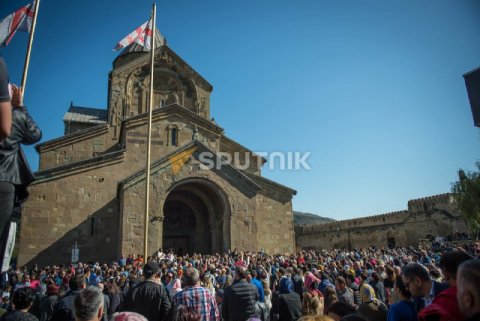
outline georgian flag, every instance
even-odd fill
[[[31,3],[11,13],[0,21],[0,43],[2,47],[6,47],[9,43],[17,31],[30,32],[33,18],[34,11],[34,7]]]
[[[124,38],[115,46],[114,51],[118,50],[127,46],[133,43],[136,43],[144,47],[147,52],[151,49],[151,41],[153,33],[152,30],[152,19],[149,20],[137,28]],[[162,42],[163,45],[163,39]]]

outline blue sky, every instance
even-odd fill
[[[265,176],[297,190],[293,203],[294,209],[339,219],[358,217],[405,209],[408,200],[448,192],[459,168],[473,169],[480,149],[480,133],[473,125],[463,74],[480,66],[480,1],[422,0],[341,0],[242,0],[178,0],[158,2],[157,26],[167,38],[169,46],[214,86],[211,109],[217,123],[225,129],[228,136],[255,151],[312,152],[308,160],[311,170],[290,171],[264,170]],[[119,40],[148,19],[152,1],[103,0],[91,1],[43,0],[41,4],[26,92],[25,103],[43,131],[45,141],[63,135],[63,117],[72,100],[76,105],[103,108],[107,107],[107,78],[116,54],[111,50]],[[8,64],[12,82],[20,83],[28,35],[18,33],[8,47],[0,50]],[[18,0],[0,1],[0,16],[4,16],[28,2]],[[38,169],[38,157],[30,146],[27,153],[32,168]]]

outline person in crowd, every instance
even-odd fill
[[[173,297],[173,303],[176,307],[183,305],[191,308],[200,316],[200,320],[205,321],[219,321],[220,319],[217,304],[213,293],[204,287],[200,286],[200,278],[199,271],[193,267],[189,267],[186,271],[183,277],[184,288]]]
[[[173,271],[168,271],[166,274],[165,279],[166,283],[166,287],[169,293],[170,297],[174,297],[174,295],[182,290],[181,284],[181,280],[177,278],[177,274]]]
[[[204,288],[208,289],[212,294],[214,297],[216,291],[214,285],[214,279],[213,275],[207,272],[208,273],[205,273],[203,277],[203,281],[200,283],[202,284]]]
[[[251,272],[251,276],[252,278],[250,282],[252,284],[257,288],[258,294],[259,296],[258,301],[263,302],[264,302],[264,291],[263,286],[260,281],[257,277],[257,272],[256,270],[252,270]]]
[[[319,286],[318,288],[325,296],[325,291],[328,286],[333,287],[332,283],[330,281],[329,275],[325,272],[324,271],[321,275],[321,281]]]
[[[385,304],[386,299],[385,298],[385,290],[383,280],[378,272],[372,272],[370,285],[372,286],[375,291],[376,297]]]
[[[323,315],[324,306],[323,305],[323,300],[320,300],[320,297],[309,292],[305,292],[304,295],[303,300],[302,315],[305,316],[318,316]]]
[[[261,279],[261,283],[263,288],[264,294],[264,302],[266,307],[270,312],[272,305],[272,292],[269,287],[268,282],[266,277]]]
[[[295,274],[291,277],[294,287],[294,291],[298,294],[299,294],[301,300],[303,300],[303,293],[304,281],[302,275],[301,269],[297,267],[293,269],[294,273]]]
[[[234,284],[234,279],[232,274],[231,271],[233,271],[229,268],[226,268],[226,271],[227,275],[223,284],[223,289],[225,289],[229,287]]]
[[[341,276],[340,276],[336,278],[335,287],[336,285],[336,294],[339,302],[344,302],[352,306],[356,305],[355,304],[353,291],[348,287],[347,286],[345,278]]]
[[[325,309],[328,309],[329,306],[338,301],[338,300],[335,288],[331,285],[325,288],[324,299],[324,303]]]
[[[280,268],[276,269],[276,273],[274,273],[275,277],[273,280],[272,285],[273,283],[273,292],[274,294],[278,293],[279,286],[280,282],[282,279],[287,277],[287,272],[285,268],[283,267],[278,267]]]
[[[219,313],[219,319],[222,320],[222,311],[221,307],[223,298],[224,290],[222,289],[218,289],[215,294],[215,298],[217,305],[217,306]]]
[[[448,288],[448,284],[440,283],[435,281],[430,278],[428,270],[422,265],[418,263],[410,263],[404,267],[402,271],[402,280],[406,287],[415,299],[416,311],[418,312],[432,303],[434,297],[447,288]]]
[[[36,280],[38,282],[34,283],[35,287],[30,286],[30,288],[34,289],[35,294],[35,298],[31,308],[30,307],[29,313],[30,313],[37,317],[37,319],[40,319],[41,315],[41,303],[44,297],[46,297],[46,285]],[[34,273],[32,273],[32,278],[36,279],[36,277]]]
[[[396,280],[394,268],[390,265],[386,265],[385,270],[386,276],[383,280],[383,283],[385,291],[385,304],[389,307],[393,302],[394,304],[394,299],[393,295],[395,286],[395,280]]]
[[[414,304],[411,300],[411,294],[405,286],[401,277],[395,279],[395,285],[394,290],[398,297],[399,301],[391,305],[388,311],[387,321],[417,321],[417,314],[416,309]]]
[[[419,259],[419,263],[425,266],[431,263],[431,258],[428,256],[427,251],[423,250],[421,251],[421,255]]]
[[[173,319],[173,321],[200,321],[201,317],[196,311],[193,307],[186,306],[184,305],[180,305],[180,306],[176,308]]]
[[[359,276],[363,273],[363,269],[360,262],[356,260],[356,261],[353,262],[353,266],[352,267],[355,273],[355,277],[361,277]],[[359,256],[358,258],[360,258]]]
[[[327,312],[330,317],[336,321],[338,321],[343,317],[347,315],[355,313],[356,310],[354,306],[344,301],[337,301],[328,307]]]
[[[307,271],[305,275],[305,278],[304,285],[307,290],[313,289],[312,288],[312,283],[317,282],[317,286],[313,288],[318,289],[318,285],[320,281],[311,271]]]
[[[23,105],[23,95],[20,89],[14,85],[12,85],[11,114],[11,129],[8,135],[3,138],[0,142],[0,249],[0,268],[8,264],[3,264],[9,232],[10,224],[14,207],[19,205],[28,198],[27,186],[35,179],[29,167],[25,156],[20,146],[22,144],[30,145],[39,141],[42,137],[42,133]],[[1,70],[2,60],[0,60],[0,108],[2,108],[2,97],[1,87],[2,79]]]
[[[120,308],[121,311],[135,312],[144,316],[149,320],[157,320],[159,321],[168,320],[171,314],[172,310],[171,300],[166,289],[160,282],[160,275],[158,263],[149,262],[144,266],[143,271],[144,281],[137,284],[128,291]]]
[[[306,288],[306,291],[310,293],[315,296],[318,296],[320,299],[321,297],[322,305],[324,301],[324,296],[322,292],[318,289],[319,285],[320,285],[319,280],[311,283],[309,288]]]
[[[358,308],[357,313],[364,317],[369,321],[387,321],[388,310],[385,304],[381,301],[375,297],[375,293],[373,288],[367,284],[362,287],[360,292],[362,301],[362,304]]]
[[[361,300],[360,296],[359,287],[357,283],[355,282],[355,278],[354,274],[348,273],[346,277],[346,281],[348,288],[352,290],[354,301],[354,306],[358,306],[357,307],[361,304]]]
[[[480,321],[480,260],[476,259],[477,260],[469,260],[464,262],[459,266],[456,279],[457,281],[457,299],[461,313],[462,313],[466,321]]]
[[[430,315],[432,315],[452,321],[462,321],[464,318],[460,311],[457,299],[457,291],[456,276],[458,268],[462,262],[472,259],[469,255],[460,251],[455,252],[448,252],[443,254],[439,262],[439,266],[449,287],[434,297],[431,305],[421,310],[418,315],[420,320],[428,320]]]
[[[36,273],[35,272],[31,272],[33,273],[30,273],[30,287],[35,290],[38,292],[36,293],[40,293],[42,292],[40,280],[38,280],[38,277]],[[39,287],[40,285],[40,289]]]
[[[30,287],[30,276],[28,274],[24,274],[21,278],[22,281],[18,283],[15,284],[14,289],[15,290],[17,290],[24,287]]]
[[[222,318],[226,321],[244,321],[250,318],[258,317],[255,307],[255,303],[258,299],[258,292],[256,287],[246,281],[247,273],[247,268],[244,266],[236,266],[235,271],[235,280],[232,286],[225,289],[222,302]]]
[[[90,287],[84,289],[77,294],[74,299],[74,313],[76,321],[101,321],[104,313],[104,296],[99,287],[90,286]]]
[[[299,319],[302,315],[302,305],[299,294],[294,291],[294,287],[293,283],[290,278],[282,278],[279,285],[279,290],[278,295],[274,295],[274,300],[272,306],[271,318],[276,319],[278,315],[278,321],[295,321]]]
[[[366,293],[370,291],[370,288],[374,291],[370,284],[368,282],[369,278],[368,273],[369,272],[363,271],[359,277],[359,288],[360,298],[363,298],[362,293]],[[362,302],[363,304],[363,301]]]
[[[110,304],[108,310],[105,312],[109,315],[107,316],[112,316],[117,310],[119,306],[121,306],[123,299],[123,294],[121,290],[115,281],[115,277],[110,277],[106,285],[106,292],[109,298]]]
[[[113,314],[110,320],[113,321],[148,321],[143,315],[133,312],[117,312]]]
[[[77,294],[86,287],[85,279],[84,275],[84,271],[79,269],[75,271],[75,274],[70,278],[69,283],[70,290],[68,291],[62,299],[57,302],[54,308],[53,314],[50,321],[75,321],[74,308],[74,300]]]
[[[13,310],[5,313],[0,320],[3,321],[38,321],[38,318],[32,314],[28,312],[31,307],[33,303],[35,298],[35,294],[34,290],[28,287],[23,287],[14,292],[12,300],[12,304]]]
[[[47,290],[46,292],[47,296],[42,299],[40,309],[40,317],[39,321],[49,321],[53,314],[54,308],[58,300],[58,287],[53,283],[51,283],[47,285]]]
[[[108,321],[110,316],[109,314],[108,316],[108,312],[110,309],[110,298],[105,292],[105,286],[103,282],[98,282],[96,285],[101,291],[103,294],[104,298],[103,309],[104,311],[102,320],[104,321]]]

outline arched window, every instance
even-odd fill
[[[172,146],[176,146],[177,144],[177,128],[172,128],[171,133],[171,144]]]

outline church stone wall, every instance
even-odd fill
[[[38,150],[40,157],[39,169],[40,171],[49,169],[64,165],[66,165],[85,160],[90,159],[106,151],[112,145],[111,141],[110,133],[106,125],[99,125],[94,128],[89,130],[64,136],[61,140],[53,141],[43,145],[39,145]]]
[[[210,119],[210,92],[200,87],[196,86],[196,89],[198,97],[197,105],[195,106],[199,115],[207,119]]]
[[[443,194],[435,196],[416,200],[408,201],[408,210],[386,214],[329,223],[297,226],[295,230],[296,244],[297,248],[353,248],[366,247],[374,245],[378,247],[387,247],[391,241],[397,246],[415,246],[419,244],[419,240],[424,239],[429,235],[437,236],[438,235],[445,236],[467,231],[466,225],[455,207],[450,194]]]
[[[283,203],[267,197],[263,195],[257,195],[256,200],[256,210],[258,214],[256,216],[258,229],[257,234],[258,246],[257,250],[264,249],[269,253],[292,253],[295,247],[294,242],[295,236],[293,224],[293,214],[291,206],[291,202]],[[272,233],[273,230],[277,233]]]
[[[108,167],[99,168],[86,172],[76,173],[50,181],[40,182],[31,186],[30,191],[30,198],[23,208],[20,237],[19,264],[24,264],[32,260],[41,265],[46,265],[69,262],[71,257],[71,249],[77,241],[82,261],[95,260],[99,258],[109,260],[118,259],[117,249],[119,225],[118,212],[118,203],[116,199],[116,181],[123,171],[120,165],[112,164]]]

